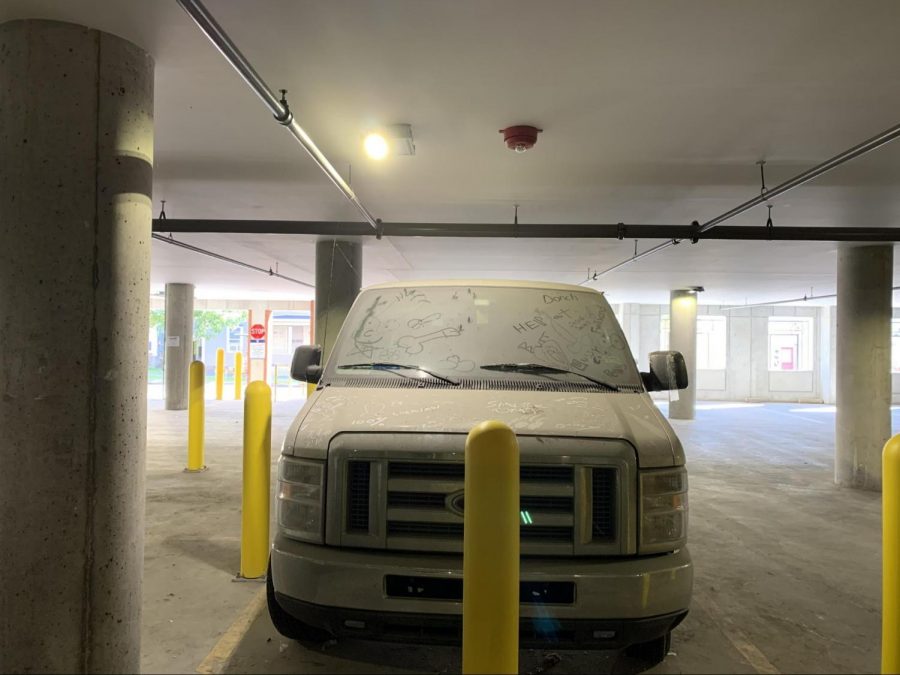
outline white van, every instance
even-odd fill
[[[678,352],[653,352],[648,373],[639,373],[620,327],[602,293],[572,285],[481,280],[382,284],[362,290],[352,307],[323,369],[318,346],[297,349],[291,376],[317,385],[285,437],[278,471],[277,526],[268,574],[269,610],[275,626],[285,637],[316,640],[329,635],[402,642],[459,643],[461,635],[464,445],[468,430],[486,419],[502,420],[516,432],[521,450],[521,645],[625,650],[653,663],[666,655],[672,630],[687,615],[692,589],[692,563],[687,547],[687,479],[682,445],[647,393],[688,386],[684,361]]]

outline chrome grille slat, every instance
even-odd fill
[[[388,507],[387,516],[389,522],[399,521],[429,523],[463,523],[463,517],[443,508],[400,508]],[[529,515],[533,522],[533,526],[527,527],[522,527],[522,536],[527,538],[527,530],[533,527],[551,526],[556,527],[573,527],[574,521],[572,513],[545,512],[529,510]]]
[[[445,495],[438,493],[393,491],[388,496],[388,507],[433,508],[445,508]],[[573,509],[573,498],[564,496],[530,495],[521,495],[521,508],[535,512],[542,511],[571,513]]]
[[[407,535],[424,535],[429,537],[456,538],[463,538],[463,523],[436,523],[393,521],[388,520],[388,535],[396,534]],[[572,533],[572,527],[548,526],[531,526],[521,529],[522,541],[532,539],[546,541],[555,541],[566,542],[571,541]]]
[[[388,478],[388,495],[397,492],[410,492],[447,494],[464,489],[464,481],[432,481],[424,482],[428,479],[400,478]],[[570,497],[574,496],[574,488],[571,483],[563,484],[520,482],[520,494],[524,496]]]

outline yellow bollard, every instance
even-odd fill
[[[311,397],[314,391],[316,390],[317,384],[309,383],[307,383],[307,398]]]
[[[498,421],[484,421],[469,432],[465,448],[465,492],[463,574],[463,628],[462,673],[518,673],[520,528],[519,449],[515,434],[508,426]]]
[[[203,464],[204,456],[204,429],[205,403],[204,399],[205,369],[204,363],[200,361],[194,361],[190,364],[189,377],[188,437],[188,461],[185,471],[192,472],[204,471],[207,467]]]
[[[224,348],[218,348],[216,355],[216,400],[223,400],[224,380]]]
[[[234,361],[235,381],[234,396],[235,400],[241,400],[242,384],[242,353],[239,351],[235,352]]]
[[[882,467],[883,471],[882,501],[883,505],[883,600],[882,623],[882,652],[881,673],[900,673],[900,434],[892,437],[884,446]]]
[[[253,381],[247,386],[244,410],[243,480],[240,578],[258,578],[266,575],[269,547],[269,517],[271,457],[271,417],[272,413],[271,388],[263,381]]]

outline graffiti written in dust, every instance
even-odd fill
[[[439,313],[433,313],[425,317],[409,319],[407,322],[407,327],[414,330],[425,327],[439,320],[443,316]]]
[[[569,293],[556,295],[543,294],[543,300],[544,304],[551,304],[563,302],[579,302],[578,296],[573,292]]]
[[[356,349],[355,353],[361,354],[367,357],[371,358],[378,344],[383,338],[383,334],[381,330],[381,322],[375,315],[379,308],[389,304],[380,296],[376,296],[373,302],[365,311],[363,318],[353,336],[354,345]]]
[[[449,369],[458,371],[467,372],[472,371],[475,367],[475,362],[467,359],[462,359],[458,354],[451,354],[443,361],[448,364]]]
[[[547,361],[556,363],[562,366],[568,366],[568,359],[566,354],[559,342],[543,332],[536,342],[523,341],[518,345],[518,349],[525,351],[535,356],[542,357]]]
[[[388,413],[385,402],[379,402],[375,403],[369,403],[364,405],[361,411],[358,411],[355,417],[349,423],[354,426],[383,426],[388,419]]]
[[[515,324],[512,327],[519,333],[524,333],[548,326],[547,323],[543,317],[536,315],[532,319]]]
[[[409,355],[421,353],[424,349],[424,344],[430,341],[460,336],[463,331],[462,324],[454,328],[446,328],[421,335],[416,336],[412,335],[407,335],[398,339],[396,344]]]
[[[418,289],[404,288],[394,297],[399,302],[426,303],[430,303],[425,294]]]
[[[545,408],[540,405],[524,402],[513,402],[502,400],[492,400],[487,402],[487,407],[494,413],[507,415],[514,414],[530,416],[541,415],[545,413]]]

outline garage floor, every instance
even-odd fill
[[[696,564],[695,593],[691,614],[675,632],[671,655],[653,673],[877,672],[879,665],[880,621],[880,495],[836,488],[832,485],[833,407],[797,404],[707,403],[699,403],[696,422],[674,422],[687,451],[691,484],[690,547]],[[231,431],[208,431],[207,462],[216,469],[197,476],[172,473],[182,459],[172,448],[179,438],[177,414],[151,410],[148,466],[147,569],[145,574],[144,669],[155,671],[193,670],[211,652],[201,669],[215,671],[223,654],[231,655],[226,672],[459,672],[459,650],[346,642],[308,648],[280,639],[264,613],[244,618],[249,630],[242,628],[239,614],[259,592],[259,585],[229,581],[238,561],[240,482],[239,405],[221,402],[212,404],[211,424]],[[595,652],[546,650],[522,652],[522,673],[613,672],[613,656]],[[273,438],[278,439],[297,403],[278,405]],[[200,491],[186,488],[186,478],[199,478]]]

